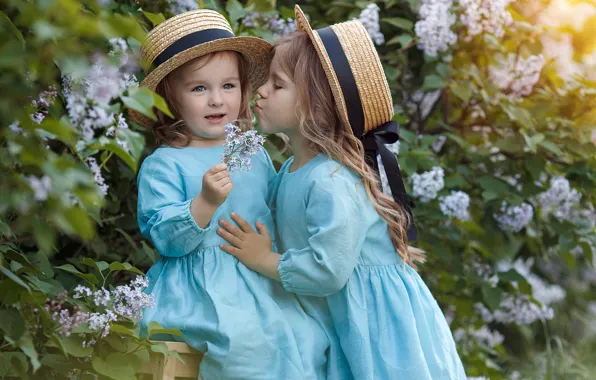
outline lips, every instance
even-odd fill
[[[221,123],[224,119],[226,115],[227,114],[221,113],[217,114],[213,114],[205,116],[205,118],[209,124],[213,124],[216,125]]]

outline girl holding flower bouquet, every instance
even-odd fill
[[[269,183],[276,175],[270,159],[262,147],[263,139],[253,131],[243,133],[233,122],[251,119],[249,104],[252,87],[266,82],[270,44],[254,37],[234,37],[227,21],[217,11],[199,10],[180,14],[162,23],[149,33],[147,42],[141,50],[149,72],[141,85],[157,92],[165,98],[172,115],[159,114],[157,124],[133,110],[130,117],[140,125],[152,127],[160,147],[143,162],[138,177],[138,221],[142,233],[153,242],[161,256],[148,272],[149,290],[155,296],[155,307],[146,309],[140,325],[145,328],[153,320],[167,328],[179,328],[185,336],[164,338],[182,340],[204,354],[200,370],[202,379],[317,379],[326,377],[326,350],[329,344],[324,330],[303,311],[295,296],[287,292],[277,283],[251,270],[218,247],[224,240],[216,234],[217,221],[234,210],[241,212],[250,225],[274,227],[268,204]]]

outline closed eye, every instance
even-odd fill
[[[282,87],[276,84],[273,84],[273,86],[275,90],[282,89]]]

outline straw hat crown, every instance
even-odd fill
[[[349,21],[332,25],[326,28],[313,30],[300,6],[295,7],[297,30],[307,32],[317,51],[326,74],[336,101],[338,110],[343,121],[353,128],[355,134],[360,129],[362,135],[393,119],[393,103],[388,83],[381,63],[372,41],[363,25],[357,21]],[[337,54],[328,51],[330,44],[325,44],[323,35],[329,27],[337,39],[345,56],[355,83],[363,114],[362,126],[352,125],[359,122],[350,117],[350,108],[355,106],[347,98],[346,89],[341,87],[345,79],[345,74],[334,65],[333,59],[337,59]]]

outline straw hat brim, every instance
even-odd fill
[[[350,128],[350,123],[345,100],[341,90],[340,83],[335,72],[327,51],[320,37],[312,28],[305,15],[297,4],[295,7],[295,16],[297,28],[298,31],[306,31],[316,50],[331,88],[334,97],[336,101],[337,108],[339,115],[344,123]]]
[[[212,53],[222,51],[234,51],[242,54],[246,59],[248,66],[249,79],[254,91],[267,81],[270,62],[270,53],[272,46],[269,42],[256,37],[242,36],[237,37],[223,38],[198,45],[183,51],[175,55],[157,67],[149,73],[141,83],[139,87],[145,87],[154,92],[157,86],[166,76],[177,68],[194,59]],[[151,119],[136,110],[129,109],[129,116],[132,121],[144,127],[151,127],[155,122]]]

